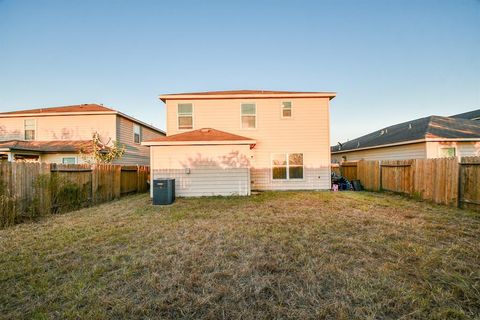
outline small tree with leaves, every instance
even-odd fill
[[[117,142],[110,139],[107,143],[102,142],[97,132],[95,132],[92,139],[92,152],[86,152],[83,150],[80,151],[81,156],[86,163],[93,164],[108,164],[113,162],[114,160],[119,159],[124,155],[125,151],[125,147]]]

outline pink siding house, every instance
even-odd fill
[[[85,162],[79,154],[80,150],[87,154],[92,148],[92,138],[94,133],[98,134],[103,143],[107,143],[113,141],[117,141],[125,147],[125,155],[115,162],[119,164],[137,164],[144,165],[149,164],[150,153],[147,147],[141,145],[142,141],[158,138],[166,135],[163,131],[118,111],[98,104],[85,104],[79,105],[24,110],[0,113],[0,159],[12,161],[28,161],[75,164]]]
[[[232,195],[249,195],[252,190],[321,190],[330,188],[329,102],[337,94],[330,92],[302,92],[243,90],[173,94],[160,95],[160,99],[166,104],[167,116],[167,135],[141,143],[150,147],[150,155],[152,178],[171,177],[176,179],[176,193],[180,196]]]

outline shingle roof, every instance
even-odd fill
[[[465,139],[478,138],[480,141],[480,123],[477,121],[447,117],[435,116],[429,116],[384,128],[363,136],[335,146],[330,147],[332,152],[354,151],[356,149],[370,148],[397,143],[419,140],[428,138],[451,139]]]
[[[158,138],[146,141],[144,142],[159,142],[196,141],[247,141],[252,139],[222,131],[211,128],[204,128],[200,129],[187,132]]]
[[[15,111],[8,112],[4,112],[0,113],[0,115],[28,114],[56,113],[80,112],[116,112],[116,110],[105,107],[101,105],[95,104],[83,104],[77,105],[54,107],[44,108],[31,109]]]
[[[64,152],[71,152],[75,153],[81,151],[88,153],[92,151],[92,140],[70,140],[48,141],[31,141],[13,140],[8,141],[0,141],[0,148],[15,150],[32,151],[49,153]]]
[[[450,116],[451,118],[466,119],[473,120],[471,119],[476,119],[480,118],[480,109],[476,109],[478,110],[475,110],[467,112],[454,115]]]

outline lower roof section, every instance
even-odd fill
[[[0,141],[0,151],[31,151],[43,153],[50,153],[79,152],[81,151],[89,153],[89,152],[93,151],[92,140],[66,140],[44,141],[35,141],[13,140],[9,141]]]
[[[222,131],[211,128],[204,128],[200,129],[178,134],[158,138],[142,142],[142,145],[151,146],[193,145],[242,145],[240,144],[249,145],[255,145],[256,141],[252,139],[245,137]]]

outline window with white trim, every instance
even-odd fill
[[[193,104],[189,103],[179,103],[177,107],[178,125],[178,129],[180,130],[184,130],[193,129]]]
[[[272,180],[286,180],[303,179],[303,174],[304,170],[303,165],[303,153],[288,153],[284,154],[272,154]]]
[[[62,164],[76,164],[76,158],[74,157],[63,157],[62,160]]]
[[[242,103],[241,106],[241,119],[242,129],[255,129],[256,127],[256,105],[253,103]]]
[[[282,118],[291,118],[292,116],[292,103],[289,101],[284,101],[283,103],[282,101],[281,114]]]
[[[36,120],[34,119],[25,119],[24,122],[24,139],[27,140],[35,140],[36,132]]]
[[[446,148],[440,148],[440,156],[443,157],[449,158],[454,157],[456,156],[456,152],[455,147],[448,147]]]
[[[134,143],[140,144],[141,142],[141,129],[140,125],[136,124],[134,124],[133,127]]]

